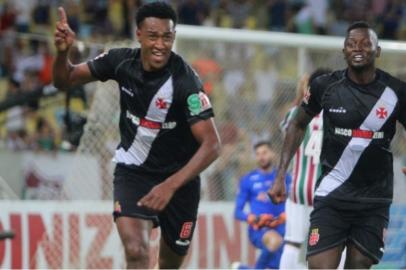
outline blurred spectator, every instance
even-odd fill
[[[6,114],[5,126],[7,130],[7,138],[6,145],[8,149],[15,151],[21,150],[25,150],[28,146],[26,140],[27,138],[25,130],[24,107],[22,106],[15,106],[7,111]],[[6,98],[14,98],[18,96],[21,92],[19,83],[15,80],[9,78],[7,88],[8,89]]]
[[[15,25],[16,17],[16,11],[11,3],[7,2],[5,2],[0,14],[0,35],[5,31],[11,28]]]
[[[42,58],[42,66],[40,70],[39,68],[39,79],[42,85],[47,85],[51,83],[52,81],[52,74],[53,56],[50,49],[49,44],[46,42],[41,42],[39,46],[39,54]]]
[[[232,26],[235,28],[246,28],[248,19],[251,11],[252,9],[252,5],[251,0],[234,0],[232,4],[230,5],[229,6],[229,10],[232,22]]]
[[[345,11],[346,11],[346,6],[343,0],[332,0],[330,3],[331,12],[332,18],[332,22],[331,22],[328,30],[328,34],[332,35],[341,36],[345,36],[347,28],[349,24]]]
[[[402,9],[401,2],[397,0],[392,0],[387,3],[384,13],[382,21],[382,31],[380,37],[380,38],[385,39],[397,39],[403,10]]]
[[[298,3],[291,7],[292,16],[291,20],[288,22],[287,31],[292,32],[304,34],[312,34],[314,33],[313,28],[312,16],[310,7],[306,4]]]
[[[78,2],[73,0],[69,0],[65,2],[67,3],[66,4],[65,8],[68,16],[68,23],[71,28],[75,33],[79,33],[81,25],[80,14],[80,7]],[[95,6],[98,7],[98,5]],[[92,1],[95,2],[97,1]]]
[[[136,11],[141,4],[143,0],[124,0],[123,17],[125,18],[124,22],[123,31],[123,36],[127,38],[131,38],[134,34],[135,28],[134,20]]]
[[[29,32],[30,28],[31,18],[34,7],[38,4],[36,0],[29,0],[31,1],[23,0],[13,0],[12,2],[16,10],[17,17],[16,18],[16,28],[18,32],[22,32],[24,33]]]
[[[36,128],[36,132],[34,135],[34,141],[36,150],[43,151],[51,151],[56,150],[56,137],[55,132],[54,130],[46,119],[42,117],[37,118]]]
[[[38,0],[38,1],[37,5],[33,8],[32,17],[34,23],[38,25],[45,26],[49,26],[50,24],[50,1],[48,0]]]
[[[204,2],[199,0],[183,0],[178,6],[178,13],[179,23],[183,24],[194,25],[202,25],[207,16],[208,9]]]
[[[286,18],[288,11],[288,5],[286,0],[268,0],[268,4],[269,24],[269,30],[274,31],[284,31],[286,26]]]
[[[369,21],[370,17],[371,1],[369,0],[343,0],[343,1],[345,8],[344,12],[346,17],[347,21],[351,22],[358,21]]]
[[[388,0],[372,0],[371,3],[371,10],[372,14],[376,19],[374,20],[380,21],[385,12]]]
[[[43,66],[43,60],[42,55],[38,54],[39,42],[38,40],[33,40],[29,41],[21,39],[16,39],[17,43],[15,47],[11,48],[12,57],[11,62],[12,65],[11,70],[13,71],[12,75],[14,79],[21,83],[24,79],[24,75],[26,71],[38,72]]]
[[[108,19],[108,0],[82,0],[82,4],[86,18],[87,18],[87,22],[91,28],[91,34],[95,34],[108,35],[112,33],[112,29],[111,24]],[[68,21],[70,25],[69,17],[71,16],[69,9],[66,10],[68,17]],[[73,29],[71,25],[72,30],[76,32],[74,28]]]
[[[256,118],[260,120],[266,120],[270,119],[270,114],[272,114],[272,100],[275,95],[275,91],[277,82],[279,76],[277,70],[273,67],[273,63],[265,58],[263,58],[257,67],[254,67],[254,78],[256,98],[255,104],[256,108]]]
[[[312,22],[314,29],[314,33],[322,35],[325,35],[327,32],[327,16],[329,5],[328,0],[307,0],[306,3],[310,11],[311,19],[312,17]]]
[[[218,62],[212,57],[209,54],[206,50],[201,50],[201,56],[192,62],[192,66],[196,71],[199,75],[203,83],[203,86],[207,94],[209,95],[212,93],[214,86],[218,81],[221,75],[222,69]]]
[[[218,27],[232,27],[232,21],[229,13],[229,9],[230,1],[228,0],[220,0],[220,2],[218,6],[213,12],[212,16],[213,16],[214,25]]]
[[[406,40],[406,3],[404,2],[399,5],[402,7],[402,17],[400,21],[400,25],[399,29],[398,38],[400,40]]]

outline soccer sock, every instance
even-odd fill
[[[296,269],[298,265],[299,262],[300,248],[294,246],[289,244],[285,244],[284,247],[280,262],[280,264],[279,268],[282,269]]]

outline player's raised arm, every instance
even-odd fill
[[[67,16],[65,10],[61,7],[59,7],[58,10],[59,19],[56,24],[56,27],[54,35],[54,43],[56,50],[56,55],[55,60],[53,66],[53,80],[55,87],[65,90],[72,86],[86,83],[95,80],[92,76],[89,68],[86,63],[82,63],[77,65],[72,65],[68,58],[69,51],[75,40],[75,34],[70,28],[67,20]]]

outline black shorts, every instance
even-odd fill
[[[131,217],[144,219],[153,221],[154,227],[160,226],[162,237],[171,249],[180,256],[186,255],[191,242],[196,223],[200,196],[200,178],[193,179],[177,190],[165,209],[159,213],[137,206],[137,202],[155,186],[165,180],[167,176],[160,176],[135,173],[130,169],[117,164],[114,175],[114,210],[113,215],[115,220],[121,216]]]
[[[383,204],[361,203],[349,203],[341,204],[323,200],[316,197],[314,201],[314,209],[310,216],[310,225],[307,248],[307,257],[340,245],[350,241],[365,255],[372,259],[376,265],[382,257],[384,250],[384,238],[389,222],[389,211],[390,205]],[[354,207],[347,207],[352,205]]]

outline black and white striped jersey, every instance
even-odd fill
[[[120,93],[120,105],[121,109],[119,125],[121,140],[115,152],[114,161],[119,164],[129,167],[140,173],[149,173],[169,175],[183,167],[191,158],[197,150],[199,146],[192,133],[190,126],[200,120],[213,117],[213,111],[209,100],[203,89],[201,81],[189,65],[179,56],[172,52],[167,65],[161,70],[154,72],[146,72],[142,67],[140,56],[140,49],[119,48],[110,50],[87,63],[93,76],[102,81],[111,79],[117,81]]]
[[[391,203],[393,195],[393,158],[390,148],[390,144],[396,130],[396,120],[406,126],[406,84],[383,71],[378,69],[376,73],[376,78],[372,83],[365,85],[357,85],[349,79],[346,70],[337,71],[316,78],[310,86],[309,93],[303,101],[302,106],[309,115],[315,116],[323,109],[324,133],[322,150],[320,160],[322,164],[322,174],[318,180],[315,195],[320,197],[349,201],[377,203]]]

